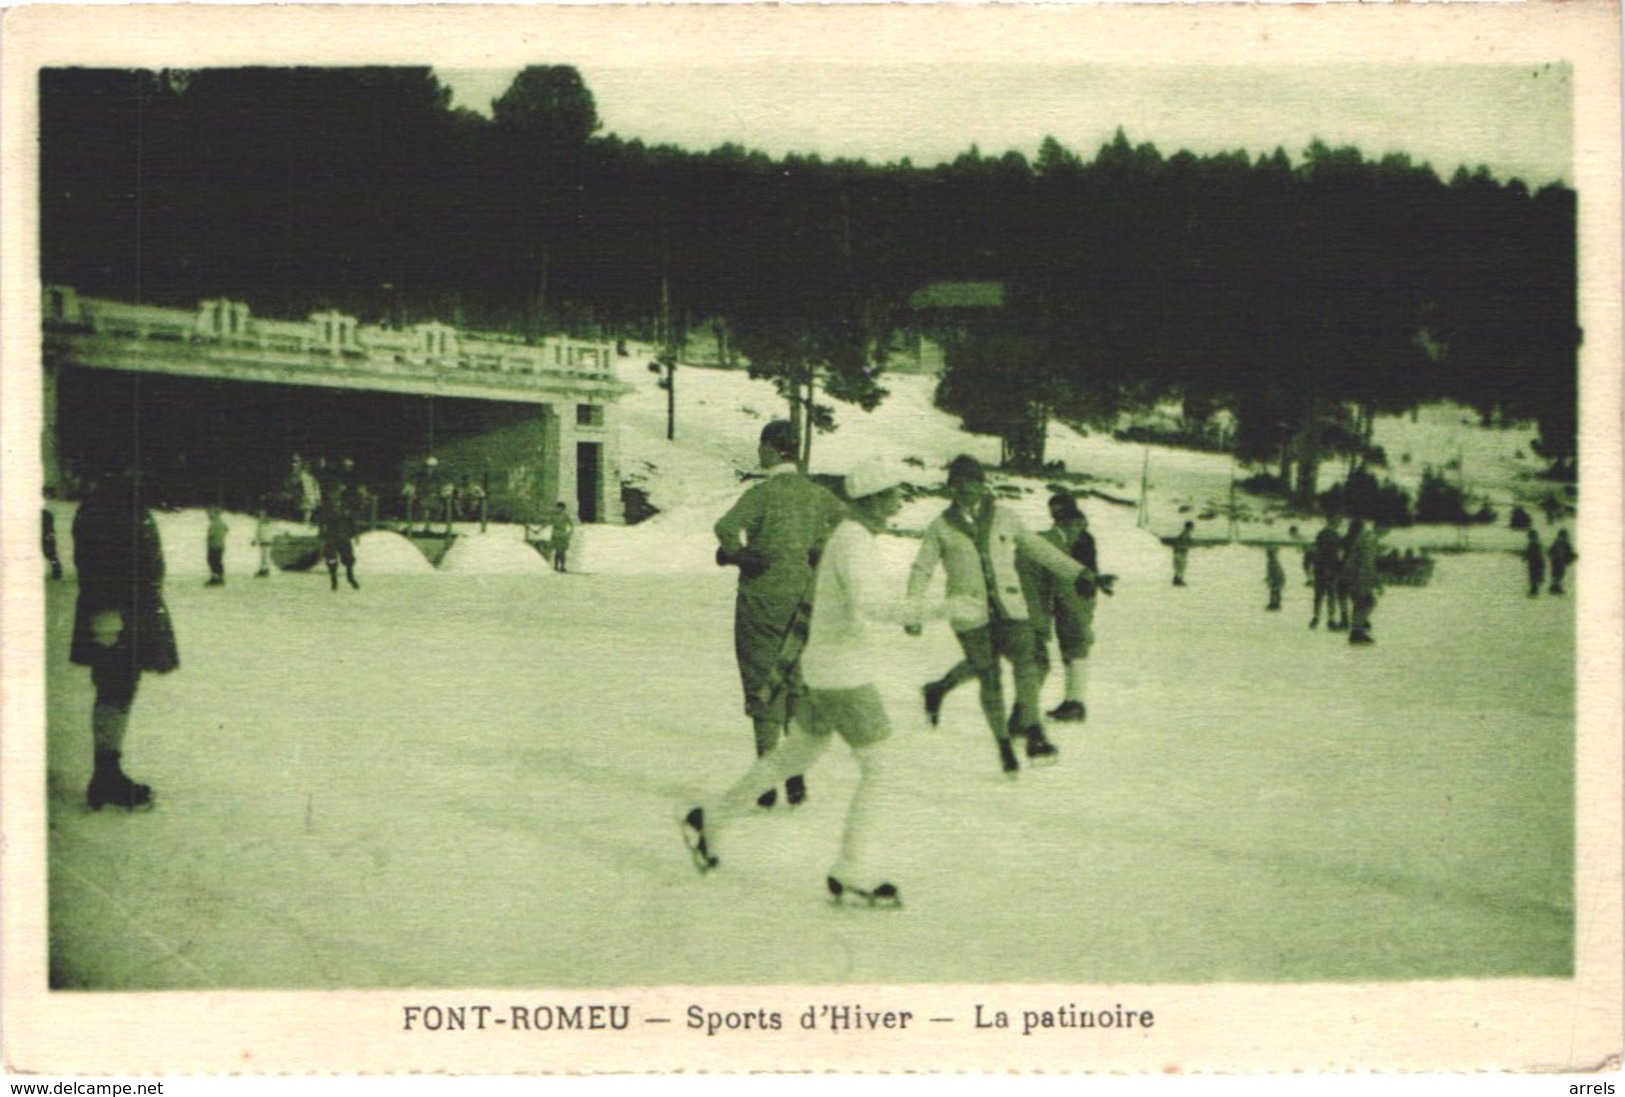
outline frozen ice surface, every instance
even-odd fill
[[[682,812],[728,786],[753,756],[732,651],[733,571],[715,567],[710,526],[739,493],[761,422],[780,407],[766,386],[720,371],[680,370],[678,442],[664,441],[664,397],[645,377],[627,403],[622,471],[641,469],[661,515],[636,527],[586,526],[571,551],[573,575],[554,576],[514,529],[466,525],[439,572],[400,534],[379,530],[360,539],[360,591],[329,590],[324,569],[253,583],[252,517],[233,514],[226,589],[204,590],[202,515],[161,515],[182,669],[143,679],[127,744],[128,771],[157,789],[157,808],[135,816],[83,806],[90,766],[88,673],[66,663],[74,581],[47,584],[47,757],[51,966],[56,985],[112,989],[956,982],[1072,983],[1347,980],[1566,975],[1574,962],[1575,597],[1525,598],[1521,562],[1504,551],[1441,556],[1430,587],[1389,589],[1375,613],[1377,645],[1363,650],[1309,624],[1309,596],[1289,558],[1285,612],[1265,613],[1264,552],[1238,544],[1193,553],[1187,588],[1172,588],[1165,523],[1137,530],[1134,508],[1087,500],[1104,568],[1122,577],[1097,613],[1086,724],[1052,724],[1060,765],[1004,779],[970,685],[949,697],[940,729],[925,726],[918,689],[960,657],[945,625],[887,646],[875,668],[893,724],[894,782],[883,821],[904,912],[875,916],[830,906],[823,890],[856,768],[838,745],[809,776],[809,803],[752,816],[725,835],[718,871],[698,877],[677,832]],[[956,452],[992,450],[927,408],[926,378],[887,378],[895,394],[873,417],[841,410],[842,430],[817,442],[816,468],[865,450],[922,460],[925,485]],[[1153,517],[1177,519],[1170,491],[1223,492],[1228,461],[1155,451]],[[1068,466],[1137,482],[1144,449],[1057,431]],[[918,541],[892,536],[882,554],[901,586]],[[1044,484],[1030,481],[1014,504],[1035,529],[1043,525]],[[896,519],[899,529],[921,529],[941,503],[921,498]],[[63,559],[71,562],[71,506],[58,507]],[[1046,709],[1061,699],[1058,672],[1044,690]]]
[[[1308,631],[1306,590],[1289,588],[1286,613],[1265,614],[1262,552],[1236,548],[1195,554],[1188,589],[1171,588],[1159,567],[1132,568],[1098,615],[1087,724],[1051,726],[1061,765],[1003,779],[970,686],[949,697],[941,730],[925,728],[916,690],[959,656],[944,627],[896,643],[877,667],[894,724],[898,777],[887,826],[906,912],[877,920],[830,908],[821,892],[855,771],[840,748],[809,776],[810,803],[753,817],[727,835],[722,869],[698,878],[677,835],[687,806],[720,792],[751,760],[731,651],[732,582],[716,568],[687,575],[380,575],[333,594],[318,574],[217,590],[171,585],[184,665],[176,674],[144,678],[127,747],[130,772],[159,790],[156,810],[132,817],[82,807],[89,767],[89,676],[64,662],[73,584],[52,584],[49,683],[51,926],[54,971],[61,984],[127,988],[901,981],[1068,982],[1345,979],[1563,974],[1572,960],[1573,600],[1522,597],[1517,560],[1489,554],[1444,559],[1431,588],[1391,590],[1376,613],[1377,646],[1352,650],[1341,635]]]

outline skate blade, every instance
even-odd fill
[[[88,812],[95,814],[101,814],[105,808],[115,814],[121,813],[130,814],[151,812],[155,808],[156,795],[152,794],[143,802],[131,805],[112,801],[107,801],[100,804],[92,804],[86,803],[85,807]]]
[[[715,868],[719,862],[709,851],[702,832],[697,831],[684,820],[678,821],[685,844],[689,851],[695,868],[703,875]]]
[[[1027,765],[1031,768],[1048,768],[1057,765],[1059,761],[1058,753],[1044,756],[1034,757],[1027,758]]]
[[[892,910],[901,909],[902,905],[900,897],[893,888],[887,895],[878,895],[872,892],[846,885],[831,876],[827,881],[831,904],[837,907],[848,907],[861,910]]]

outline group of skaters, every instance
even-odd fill
[[[1086,520],[1069,494],[1050,499],[1053,528],[1036,534],[992,494],[982,464],[967,455],[947,466],[948,505],[927,528],[904,590],[888,584],[880,567],[877,539],[901,505],[901,476],[883,464],[861,463],[844,478],[844,502],[797,468],[797,433],[789,422],[774,420],[761,431],[757,456],[766,472],[715,525],[718,564],[738,568],[734,640],[747,714],[753,726],[757,759],[724,794],[687,812],[680,825],[695,866],[704,874],[719,866],[719,836],[744,815],[777,804],[781,786],[788,805],[802,804],[808,796],[805,774],[838,734],[852,751],[860,775],[847,810],[839,854],[825,877],[833,899],[887,907],[900,905],[900,892],[881,860],[876,809],[898,767],[891,750],[891,723],[875,682],[891,627],[917,637],[926,621],[947,620],[963,657],[946,675],[922,688],[925,716],[935,726],[947,693],[972,679],[1004,774],[1018,776],[1023,752],[1030,764],[1054,763],[1059,751],[1045,733],[1038,694],[1049,665],[1047,643],[1051,630],[1058,636],[1067,676],[1067,700],[1049,716],[1059,721],[1085,719],[1083,666],[1092,638],[1093,599],[1112,590],[1112,577],[1100,574]],[[1001,670],[1005,661],[1012,666],[1017,696],[1007,718]],[[939,565],[947,575],[944,595],[930,593]]]

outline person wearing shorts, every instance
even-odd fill
[[[1048,719],[1059,722],[1083,722],[1087,717],[1085,699],[1087,659],[1094,640],[1092,625],[1098,594],[1080,595],[1073,585],[1057,582],[1052,574],[1020,556],[1018,563],[1035,639],[1035,655],[1040,681],[1046,680],[1052,667],[1047,646],[1053,632],[1064,668],[1065,697],[1060,705],[1046,713]],[[1099,571],[1095,540],[1089,532],[1087,519],[1070,493],[1057,493],[1047,502],[1053,527],[1038,534],[1093,572]]]
[[[951,606],[886,595],[875,539],[899,508],[898,476],[878,465],[864,464],[845,477],[850,512],[829,537],[817,566],[807,642],[800,659],[800,675],[807,692],[797,711],[802,718],[717,801],[691,809],[683,822],[685,839],[698,869],[706,873],[719,864],[717,837],[732,822],[753,809],[759,791],[806,771],[822,756],[836,735],[846,742],[858,764],[859,778],[845,817],[839,855],[827,874],[827,887],[835,899],[894,904],[901,900],[897,886],[883,866],[882,843],[884,828],[877,822],[891,770],[891,725],[873,679],[878,660],[872,626],[876,623],[917,625],[925,619],[946,617]]]

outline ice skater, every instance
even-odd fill
[[[255,535],[254,544],[259,548],[260,556],[258,569],[255,574],[255,578],[266,578],[270,576],[270,546],[271,542],[270,523],[266,509],[262,506],[258,512],[256,519]]]
[[[1288,527],[1288,535],[1292,544],[1300,553],[1303,576],[1303,585],[1307,587],[1313,587],[1313,545],[1302,537],[1299,527],[1295,524]]]
[[[1346,622],[1339,617],[1338,590],[1342,565],[1342,538],[1339,531],[1340,520],[1334,515],[1330,515],[1316,536],[1311,552],[1313,563],[1314,584],[1312,617],[1309,626],[1312,630],[1319,625],[1323,604],[1326,612],[1328,631],[1339,631],[1346,627]]]
[[[717,564],[739,568],[734,624],[734,643],[746,714],[752,720],[757,757],[767,755],[798,716],[795,683],[776,683],[774,671],[793,618],[812,588],[815,573],[812,558],[844,515],[844,507],[835,495],[800,472],[795,461],[799,446],[796,431],[788,421],[772,420],[760,432],[756,456],[767,477],[748,488],[713,528],[718,542]],[[807,793],[802,775],[795,772],[786,780],[786,801],[793,806],[803,802]],[[777,786],[758,789],[758,805],[770,809],[777,802]]]
[[[1349,643],[1353,645],[1368,645],[1375,642],[1371,632],[1371,617],[1382,585],[1377,565],[1379,549],[1375,532],[1360,519],[1354,519],[1350,524],[1348,537],[1345,544],[1342,579],[1342,589],[1349,601],[1352,611],[1349,623]]]
[[[1096,594],[1081,596],[1073,584],[1058,582],[1052,573],[1033,563],[1025,554],[1018,554],[1017,561],[1035,640],[1035,652],[1041,684],[1047,677],[1051,666],[1048,648],[1052,631],[1060,651],[1064,676],[1064,700],[1045,715],[1055,722],[1084,722],[1087,718],[1086,696],[1088,659],[1094,640],[1092,625],[1097,601]],[[1058,493],[1047,501],[1053,527],[1038,534],[1092,572],[1098,572],[1097,543],[1088,528],[1088,521],[1070,493]]]
[[[720,799],[691,809],[682,821],[683,836],[697,868],[704,874],[719,866],[719,838],[730,824],[752,811],[762,787],[774,788],[813,767],[836,734],[846,741],[858,766],[858,782],[846,812],[839,855],[827,874],[826,886],[833,899],[875,906],[899,906],[902,897],[883,855],[884,828],[877,819],[896,766],[889,719],[875,685],[875,668],[881,661],[873,624],[898,623],[918,627],[922,621],[946,616],[950,605],[888,596],[876,546],[876,538],[899,508],[898,477],[877,464],[864,464],[845,477],[850,514],[828,538],[817,566],[806,643],[800,654],[800,677],[807,691],[797,706],[797,727],[776,741]],[[967,612],[975,606],[958,606],[958,612]]]
[[[951,622],[965,658],[940,679],[922,689],[927,717],[935,725],[945,696],[964,681],[977,680],[982,711],[995,740],[1004,772],[1014,777],[1020,769],[1012,737],[1022,737],[1029,761],[1047,764],[1057,760],[1058,750],[1048,739],[1041,720],[1036,642],[1017,568],[1018,551],[1086,596],[1095,590],[1096,574],[1027,528],[1013,511],[993,501],[984,470],[976,458],[961,454],[948,465],[949,505],[926,529],[909,577],[909,595],[922,597],[940,563],[946,572],[948,596],[968,596],[974,612],[955,614]],[[1011,662],[1018,700],[1007,725],[1004,713],[1001,659]],[[1099,577],[1102,590],[1110,588],[1110,577]]]
[[[208,523],[206,537],[206,556],[210,577],[206,585],[211,586],[223,586],[225,581],[224,570],[224,556],[229,528],[222,515],[221,508],[216,506],[207,508]]]
[[[1529,529],[1527,536],[1527,542],[1520,554],[1525,561],[1528,581],[1528,596],[1534,598],[1540,594],[1545,579],[1546,563],[1545,555],[1538,534],[1534,529]]]
[[[116,472],[98,484],[80,506],[73,525],[74,563],[80,581],[70,655],[72,663],[89,667],[95,691],[91,717],[94,765],[86,796],[93,811],[109,805],[133,810],[153,803],[151,786],[133,781],[122,769],[122,755],[131,711],[142,672],[167,673],[179,666],[178,647],[162,593],[165,566],[157,527],[141,499],[141,476],[135,469]]]
[[[355,562],[354,543],[356,535],[355,522],[348,508],[348,500],[342,487],[338,487],[328,496],[319,515],[319,531],[323,558],[330,576],[330,589],[336,592],[338,586],[337,575],[342,563],[347,582],[352,589],[360,589],[355,574]]]
[[[1266,548],[1266,582],[1269,592],[1269,601],[1266,607],[1267,611],[1280,611],[1282,607],[1282,596],[1286,580],[1285,572],[1280,560],[1278,546],[1271,545]]]
[[[1194,541],[1193,535],[1194,523],[1186,520],[1180,533],[1172,540],[1173,578],[1172,585],[1181,587],[1186,586],[1185,574],[1188,562],[1189,553]]]
[[[54,514],[47,505],[41,509],[41,546],[44,557],[50,566],[50,579],[61,580],[63,576],[62,564],[59,557]],[[47,500],[53,497],[49,488],[46,493]]]
[[[574,523],[564,502],[558,502],[551,520],[550,546],[552,557],[552,564],[555,571],[562,572],[567,571],[567,557],[574,530]]]
[[[1564,593],[1564,582],[1569,566],[1577,559],[1577,555],[1571,543],[1566,529],[1559,529],[1548,551],[1551,577],[1549,593],[1553,595],[1560,595]]]

